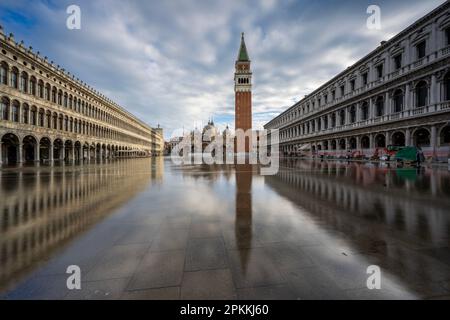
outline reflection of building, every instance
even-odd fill
[[[252,73],[250,67],[250,60],[247,51],[244,39],[244,34],[242,33],[241,43],[237,59],[235,65],[235,75],[234,79],[235,85],[235,130],[242,129],[244,132],[252,128]],[[237,152],[249,152],[250,145],[246,141],[245,146],[245,150],[237,150]]]
[[[416,168],[391,170],[357,163],[349,164],[332,162],[306,162],[294,161],[285,162],[276,176],[266,176],[265,181],[271,188],[303,209],[302,211],[308,214],[318,228],[322,228],[327,232],[345,235],[346,246],[353,252],[369,252],[375,254],[383,265],[393,266],[395,260],[400,259],[401,268],[386,268],[391,272],[398,275],[400,279],[409,279],[419,273],[415,281],[430,281],[438,268],[423,253],[412,255],[408,248],[418,246],[422,248],[440,248],[448,242],[448,232],[450,228],[450,218],[448,214],[450,190],[449,186],[450,174],[445,171],[417,169]],[[406,285],[413,285],[407,281]]]
[[[11,34],[8,38],[0,26],[0,41],[2,49],[0,65],[0,163],[12,164],[29,161],[76,160],[142,156],[161,153],[163,144],[162,129],[153,129],[110,100],[64,70],[43,58],[29,48],[25,48],[23,43],[17,44]]]
[[[0,172],[0,289],[14,281],[37,263],[51,256],[53,251],[63,247],[80,233],[86,231],[145,188],[151,180],[161,180],[163,169],[162,157],[130,160],[120,160],[100,166],[58,166],[24,169],[20,171],[4,170]]]
[[[377,148],[382,148],[392,145],[398,146],[411,145],[421,146],[426,156],[436,157],[444,159],[450,156],[450,127],[448,123],[450,118],[450,3],[448,1],[388,41],[384,42],[376,49],[319,88],[266,124],[265,129],[280,129],[280,149],[286,153],[296,153],[302,150],[310,150],[309,153],[337,156],[346,155],[348,151],[369,156],[374,155]]]
[[[236,164],[236,199],[235,203],[236,207],[235,226],[235,234],[236,244],[238,248],[250,248],[252,240],[252,196],[251,192],[252,188],[252,164]],[[239,250],[242,268],[246,272],[249,256],[249,250]]]

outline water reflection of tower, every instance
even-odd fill
[[[241,165],[236,165],[236,206],[235,229],[235,233],[236,245],[238,249],[244,249],[239,251],[242,268],[245,274],[246,273],[249,256],[249,250],[244,250],[250,248],[252,240],[252,196],[251,192],[252,186],[252,164],[243,164]]]

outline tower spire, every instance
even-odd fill
[[[239,51],[237,59],[237,61],[250,61],[249,58],[247,51],[247,50],[244,38],[244,32],[242,32],[241,35],[241,42]]]

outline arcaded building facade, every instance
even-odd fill
[[[12,34],[7,37],[0,26],[0,42],[1,46],[0,59],[0,164],[9,164],[29,162],[82,161],[86,162],[117,157],[128,157],[147,156],[161,153],[163,149],[162,129],[150,127],[112,101],[52,62],[32,51],[31,47],[25,48],[23,42],[16,43]]]
[[[382,42],[379,47],[266,124],[265,129],[280,129],[280,152],[287,154],[296,154],[340,156],[351,154],[369,157],[377,154],[379,150],[390,145],[399,146],[415,145],[421,147],[426,157],[446,161],[450,156],[450,1],[443,4],[386,42]]]

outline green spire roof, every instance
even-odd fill
[[[250,61],[248,55],[244,39],[244,33],[242,32],[241,38],[241,42],[237,61]]]

